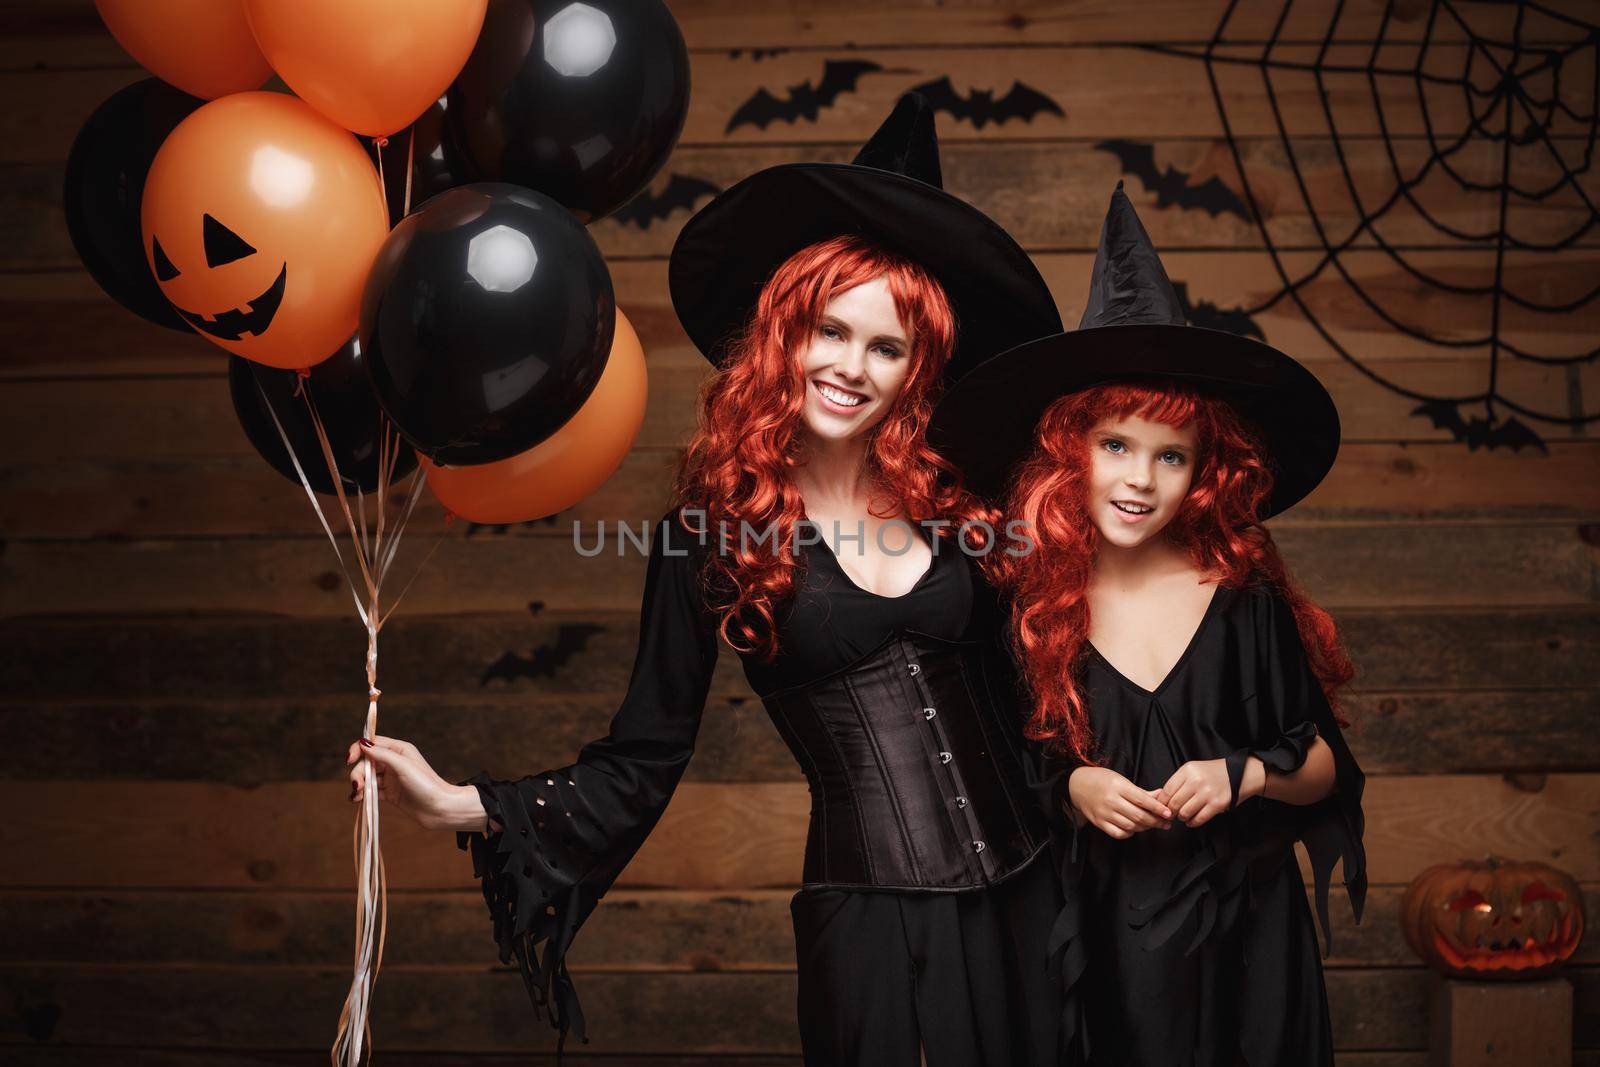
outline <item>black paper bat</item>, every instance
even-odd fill
[[[1199,185],[1189,185],[1189,175],[1169,165],[1164,171],[1158,170],[1154,160],[1153,144],[1109,139],[1095,144],[1096,149],[1111,152],[1117,156],[1123,173],[1138,178],[1147,190],[1156,193],[1158,209],[1175,204],[1182,209],[1201,208],[1214,217],[1226,212],[1248,222],[1251,217],[1243,201],[1215,175]]]
[[[1265,334],[1252,316],[1241,307],[1222,309],[1212,301],[1202,300],[1195,304],[1190,303],[1186,283],[1174,281],[1173,286],[1186,318],[1191,325],[1224,331],[1265,341]]]
[[[531,655],[525,657],[508,650],[484,671],[480,684],[486,687],[491,680],[502,679],[510,683],[521,678],[535,679],[553,677],[557,670],[586,648],[591,637],[604,632],[605,627],[592,624],[563,624],[558,627],[555,642],[533,648]]]
[[[612,213],[611,218],[621,224],[633,223],[641,230],[648,228],[654,220],[667,218],[673,211],[680,209],[692,210],[701,197],[715,195],[722,190],[717,185],[700,178],[673,173],[666,186],[659,195],[653,194],[646,188],[623,206]]]
[[[865,74],[884,71],[881,65],[870,61],[827,59],[821,78],[815,87],[808,81],[789,87],[787,97],[781,100],[764,88],[760,88],[738,108],[728,122],[725,133],[730,133],[741,125],[754,125],[762,129],[779,119],[792,124],[801,119],[815,123],[821,108],[832,106],[843,93],[856,91],[858,80]]]
[[[935,110],[942,110],[958,120],[965,119],[980,129],[990,121],[1000,125],[1013,118],[1029,121],[1045,111],[1065,118],[1065,112],[1051,97],[1016,80],[1006,95],[997,99],[991,90],[971,89],[965,97],[956,92],[949,76],[914,87],[911,91],[923,94]]]
[[[1448,428],[1457,442],[1464,441],[1472,452],[1483,446],[1490,450],[1500,447],[1506,447],[1517,453],[1524,447],[1534,447],[1547,454],[1548,449],[1542,438],[1534,431],[1514,416],[1497,422],[1491,419],[1478,416],[1463,419],[1457,404],[1447,400],[1430,400],[1413,409],[1412,415],[1427,415],[1435,428]]]

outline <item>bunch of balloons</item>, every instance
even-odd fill
[[[651,182],[677,140],[688,106],[689,67],[682,33],[660,0],[134,0],[95,0],[106,25],[126,50],[155,76],[113,94],[86,121],[68,156],[64,199],[70,235],[87,270],[111,297],[154,324],[198,333],[230,353],[229,386],[245,435],[274,469],[318,492],[370,491],[421,466],[448,511],[478,523],[522,522],[567,508],[592,492],[620,466],[643,420],[647,378],[639,339],[618,309],[608,269],[585,225],[619,208]],[[390,426],[404,440],[400,451],[379,462]],[[274,73],[288,91],[260,91]],[[321,427],[298,401],[311,395]]]

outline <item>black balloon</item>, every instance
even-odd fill
[[[70,150],[65,171],[63,202],[69,235],[86,269],[104,291],[120,304],[153,323],[184,331],[191,329],[162,295],[148,264],[143,244],[140,216],[142,192],[151,162],[167,136],[182,120],[205,103],[153,77],[125,87],[100,105],[79,131]]]
[[[233,405],[248,439],[270,466],[296,485],[301,483],[273,418],[275,413],[313,490],[332,495],[336,490],[303,397],[296,395],[300,374],[229,356],[229,382]],[[378,486],[384,416],[374,394],[358,341],[354,338],[331,357],[311,367],[304,384],[314,402],[339,469],[345,492],[374,492]],[[391,483],[409,474],[416,466],[415,452],[404,440],[398,440]]]
[[[409,212],[406,184],[408,161],[411,167],[409,205],[417,205],[440,192],[466,184],[475,179],[457,172],[443,142],[447,97],[441,97],[408,128],[390,136],[380,150],[372,139],[361,139],[376,167],[379,162],[380,151],[385,186],[392,225]]]
[[[504,181],[534,189],[559,201],[586,223],[605,216],[644,189],[666,160],[683,126],[689,99],[689,60],[681,30],[662,0],[491,0],[477,45],[446,96],[445,151],[457,181]]]
[[[367,280],[362,302],[361,337],[377,397],[401,433],[434,462],[459,465],[488,463],[523,452],[549,437],[577,411],[597,384],[609,355],[615,321],[613,286],[601,253],[583,225],[553,199],[517,186],[485,182],[453,189],[434,197],[399,223],[382,246]]]

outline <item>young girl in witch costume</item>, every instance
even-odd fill
[[[1059,758],[1059,802],[1078,826],[1051,949],[1083,1007],[1089,1060],[1119,1066],[1332,1064],[1332,1042],[1315,932],[1292,845],[1302,840],[1312,861],[1318,910],[1326,934],[1328,878],[1337,859],[1358,920],[1365,890],[1360,771],[1342,738],[1334,694],[1352,673],[1329,616],[1297,590],[1263,521],[1305,496],[1332,466],[1340,435],[1332,399],[1307,369],[1262,343],[1185,325],[1181,305],[1120,183],[1107,215],[1081,328],[1000,354],[962,380],[938,411],[936,433],[976,487],[999,490],[1013,464],[1007,511],[1027,523],[1038,550],[1027,556],[994,555],[997,582],[1010,598],[1011,637],[1034,703],[1028,731]]]
[[[738,651],[747,677],[806,775],[813,802],[800,891],[793,899],[801,1040],[808,1065],[877,1067],[1056,1065],[1062,996],[1046,965],[1042,937],[1061,905],[1052,865],[1034,861],[1048,845],[1048,828],[1029,791],[1012,667],[1001,642],[1003,620],[971,553],[1001,537],[962,523],[986,516],[924,439],[941,381],[990,353],[1061,327],[1050,294],[1022,250],[991,220],[941,189],[930,109],[909,95],[852,164],[797,164],[766,169],[723,193],[688,223],[673,252],[669,281],[686,332],[720,368],[701,393],[700,420],[679,474],[679,504],[655,528],[632,682],[607,736],[586,746],[572,765],[507,782],[480,774],[452,788],[407,743],[376,739],[382,791],[429,826],[459,830],[483,885],[503,961],[516,957],[536,1005],[553,999],[556,1026],[584,1030],[564,957],[579,927],[657,822],[690,757],[721,640]]]

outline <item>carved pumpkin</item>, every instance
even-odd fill
[[[1466,860],[1430,867],[1415,878],[1407,888],[1401,907],[1401,924],[1409,945],[1427,965],[1444,974],[1458,977],[1519,979],[1537,976],[1555,968],[1574,953],[1584,933],[1584,916],[1580,889],[1568,874],[1542,863],[1510,861],[1491,856],[1485,861]]]
[[[377,174],[355,138],[292,96],[255,91],[222,97],[196,110],[173,130],[152,162],[140,209],[150,267],[164,296],[192,328],[222,348],[247,359],[282,368],[310,367],[341,348],[358,327],[361,292],[369,269],[387,233],[387,210]]]

